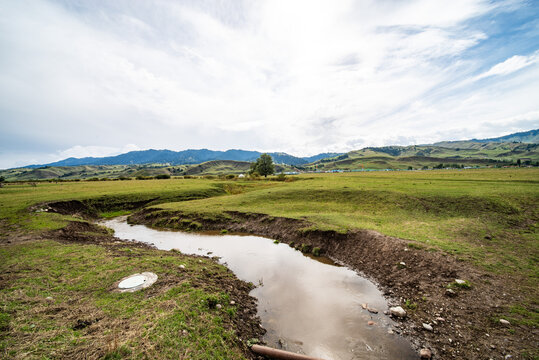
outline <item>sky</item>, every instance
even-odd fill
[[[514,0],[500,1],[474,0],[327,0],[187,1],[133,0],[0,0],[0,169],[46,163],[70,157],[106,156],[150,148],[177,150],[206,148],[216,150],[237,149],[286,152],[300,157],[323,152],[344,152],[371,146],[424,144],[438,141],[493,137],[539,128],[539,1]]]

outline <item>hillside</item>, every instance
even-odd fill
[[[250,169],[251,163],[247,162],[234,161],[228,160],[218,160],[214,161],[211,161],[196,165],[191,166],[186,169],[183,173],[183,175],[213,175],[232,174],[236,174],[247,173]],[[289,166],[283,165],[275,165],[275,169],[276,173],[297,170]]]
[[[407,169],[411,167],[417,169],[426,167],[432,168],[445,163],[444,167],[493,166],[503,166],[515,164],[519,158],[524,165],[535,164],[539,161],[539,144],[511,143],[487,143],[466,141],[456,142],[439,143],[435,145],[424,145],[373,147],[366,148],[328,159],[322,159],[306,167],[310,170],[320,170],[324,171],[333,170],[378,169]]]

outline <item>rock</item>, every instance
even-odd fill
[[[513,355],[508,355],[510,354],[506,355],[505,354],[505,358],[506,360],[514,358],[511,356]]]
[[[378,310],[377,309],[368,307],[367,310],[371,313],[377,314],[378,312]]]
[[[387,333],[389,334],[393,334],[395,332],[391,329],[388,329]]]
[[[363,309],[367,309],[367,307],[368,307],[366,303],[362,303],[361,306]]]
[[[430,350],[426,348],[422,348],[424,349],[421,349],[419,354],[421,359],[430,359],[432,358],[432,354]]]
[[[446,293],[445,291],[446,296],[453,297],[457,296],[457,294],[454,290],[450,289],[446,289]]]
[[[507,326],[511,325],[510,324],[510,322],[504,319],[500,319],[499,321],[502,325]]]
[[[467,282],[465,280],[459,279],[455,279],[455,283],[459,285],[463,285]]]
[[[406,267],[406,266],[405,262],[401,262],[403,261],[399,262],[399,266],[402,267]]]
[[[496,347],[493,343],[492,345],[490,345],[491,350],[492,349],[496,349]]]
[[[185,269],[186,268],[185,265],[183,265],[183,264],[179,266],[181,269]]]
[[[431,331],[433,331],[433,327],[429,324],[423,323],[422,325],[425,330],[433,332]]]
[[[216,308],[219,309],[223,308],[222,307],[222,305],[220,304],[216,304]]]
[[[187,330],[182,330],[182,335],[187,336],[189,333]]]
[[[371,326],[375,324],[375,322],[371,320],[372,321],[368,321],[368,325]]]
[[[235,305],[236,304],[235,301],[230,301],[230,305]]]
[[[53,302],[54,301],[53,297],[49,296],[44,299],[49,302]]]
[[[391,307],[389,310],[391,315],[394,316],[403,318],[406,317],[406,311],[400,306],[396,306],[398,307]]]
[[[442,317],[438,317],[437,316],[436,321],[441,322],[445,322],[445,319]]]

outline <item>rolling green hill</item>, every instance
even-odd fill
[[[501,166],[514,165],[519,158],[523,165],[536,164],[539,160],[539,144],[529,143],[486,143],[467,141],[447,142],[432,145],[392,146],[382,147],[369,147],[332,158],[320,160],[307,166],[306,169],[312,170],[316,169],[325,171],[330,170],[379,169],[406,169],[410,167],[417,169],[426,167],[431,168],[443,164],[448,167],[488,166]]]

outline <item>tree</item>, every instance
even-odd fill
[[[517,159],[517,166],[519,166],[520,168],[521,164],[521,159]]]
[[[256,161],[256,162],[251,164],[250,174],[251,173],[257,173],[264,176],[265,177],[267,177],[267,175],[271,175],[275,173],[275,168],[271,156],[265,153],[264,152]]]

